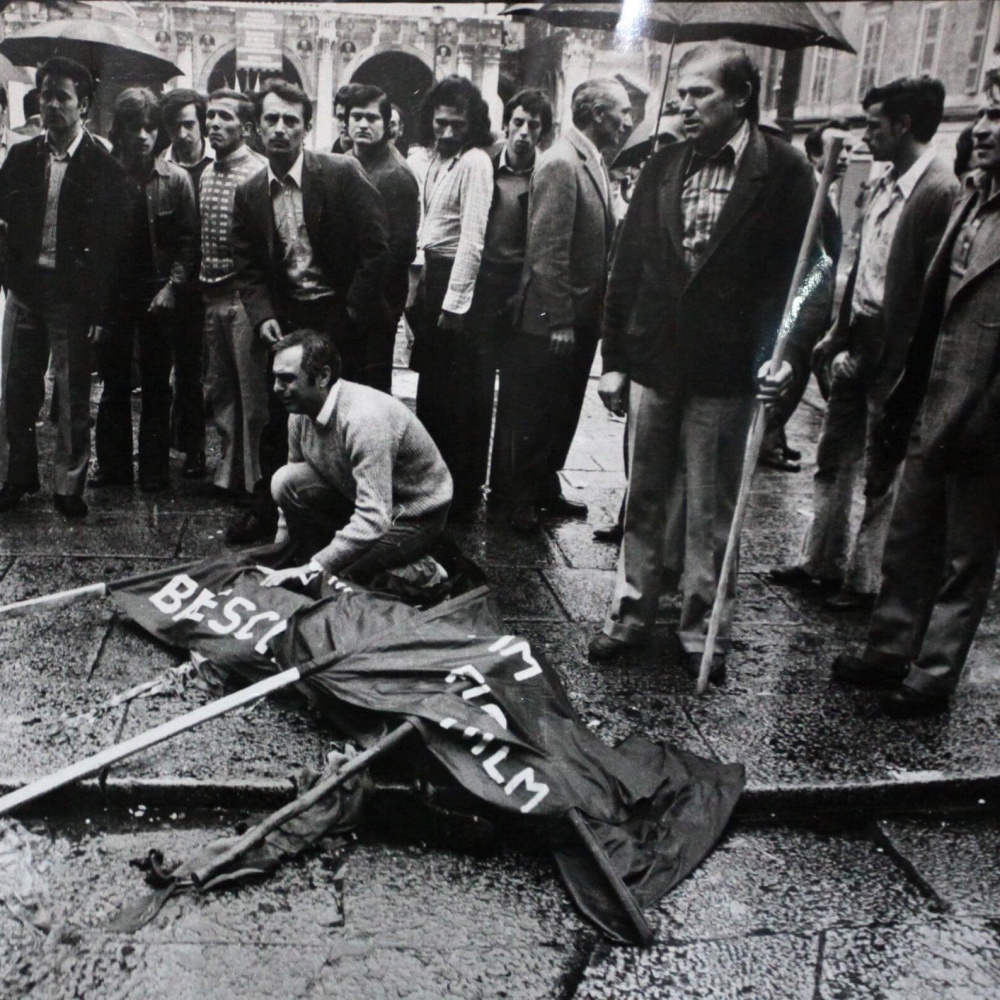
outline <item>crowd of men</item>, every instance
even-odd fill
[[[267,579],[270,586],[317,571],[364,581],[427,556],[447,523],[471,519],[484,502],[516,532],[534,534],[549,517],[587,518],[587,506],[564,495],[560,475],[573,440],[598,344],[602,351],[601,401],[627,421],[628,486],[619,524],[602,534],[621,543],[607,623],[590,642],[589,659],[606,664],[649,642],[663,589],[676,583],[682,596],[678,638],[685,670],[697,675],[743,471],[745,443],[758,403],[768,406],[767,463],[796,469],[783,429],[814,370],[829,398],[818,448],[813,521],[796,564],[771,571],[772,581],[823,595],[831,608],[873,611],[864,653],[837,657],[832,676],[845,683],[888,687],[881,705],[896,716],[945,710],[990,593],[1000,542],[996,498],[1000,473],[1000,78],[993,74],[971,133],[970,171],[961,179],[931,149],[946,97],[939,80],[901,79],[869,91],[862,104],[867,149],[886,169],[873,181],[845,294],[834,314],[834,275],[843,240],[835,199],[828,199],[780,367],[769,364],[829,141],[839,122],[817,129],[806,142],[811,161],[759,123],[760,72],[742,46],[722,41],[688,50],[677,65],[682,138],[651,153],[620,220],[608,167],[632,130],[632,103],[619,80],[590,79],[572,93],[572,118],[547,150],[554,114],[545,93],[528,88],[507,101],[497,139],[481,92],[466,78],[441,79],[425,98],[410,158],[399,152],[403,118],[378,86],[351,84],[336,93],[337,142],[331,154],[306,149],[314,107],[302,89],[276,78],[259,92],[126,89],[115,102],[109,149],[85,125],[95,83],[84,66],[56,56],[36,72],[42,133],[0,136],[0,215],[4,228],[0,513],[12,511],[42,486],[35,428],[52,378],[52,502],[67,519],[87,516],[86,488],[170,489],[170,449],[183,453],[182,477],[206,478],[206,423],[219,434],[212,488],[235,508],[227,543],[281,542],[293,555]],[[415,415],[391,395],[394,345],[403,315],[413,333],[412,368],[419,373]],[[722,682],[736,597],[732,573],[710,678]],[[851,498],[863,466],[865,513],[853,548],[849,543]],[[103,385],[95,424],[89,412],[92,369]],[[142,389],[137,449],[133,449],[132,397]]]

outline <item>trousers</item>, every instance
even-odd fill
[[[681,616],[678,633],[682,648],[687,652],[702,652],[736,504],[747,436],[755,405],[753,396],[717,397],[692,397],[679,390],[658,390],[632,382],[629,388],[628,413],[630,471],[625,503],[624,533],[618,560],[614,593],[604,633],[627,643],[637,644],[654,624],[667,557],[665,551],[669,516],[678,499],[677,491],[683,488],[685,510]],[[718,639],[718,651],[727,650],[735,604],[737,574],[734,569],[727,589]]]

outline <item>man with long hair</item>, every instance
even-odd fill
[[[481,261],[493,190],[493,168],[487,149],[492,144],[488,108],[478,88],[467,79],[452,75],[438,82],[426,96],[421,113],[421,141],[434,148],[423,184],[423,217],[418,241],[425,258],[411,366],[419,372],[416,411],[440,450],[455,482],[451,520],[470,519],[478,506],[486,476],[488,441],[478,440],[477,430],[491,415],[494,377],[486,362],[478,333],[467,324]]]
[[[146,492],[160,492],[169,486],[170,413],[171,398],[170,377],[178,298],[186,292],[197,258],[198,219],[192,182],[185,169],[157,157],[166,137],[156,96],[146,88],[128,88],[116,99],[110,136],[114,154],[126,171],[125,192],[131,208],[131,226],[116,278],[116,296],[113,322],[97,341],[98,367],[104,383],[94,437],[99,469],[90,482],[93,487],[133,484],[131,398],[131,367],[134,346],[137,350],[142,396],[138,441],[138,475],[140,488]]]

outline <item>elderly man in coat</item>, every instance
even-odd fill
[[[877,437],[888,454],[907,452],[884,555],[881,584],[862,656],[840,655],[833,664],[833,676],[844,683],[889,688],[879,703],[886,714],[902,718],[946,711],[991,592],[1000,545],[1000,349],[1000,74],[992,73],[986,101],[973,126],[972,173],[967,177],[965,193],[957,204],[926,278],[921,314],[902,378],[888,399]]]

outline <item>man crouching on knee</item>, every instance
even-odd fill
[[[331,341],[315,330],[296,330],[276,344],[273,368],[274,392],[288,410],[288,462],[272,476],[271,491],[280,513],[276,541],[294,547],[295,557],[305,564],[268,573],[262,585],[274,586],[318,572],[348,578],[363,585],[380,571],[405,565],[426,554],[445,526],[453,488],[450,474],[434,442],[418,419],[398,400],[378,390],[340,378],[341,360]]]

